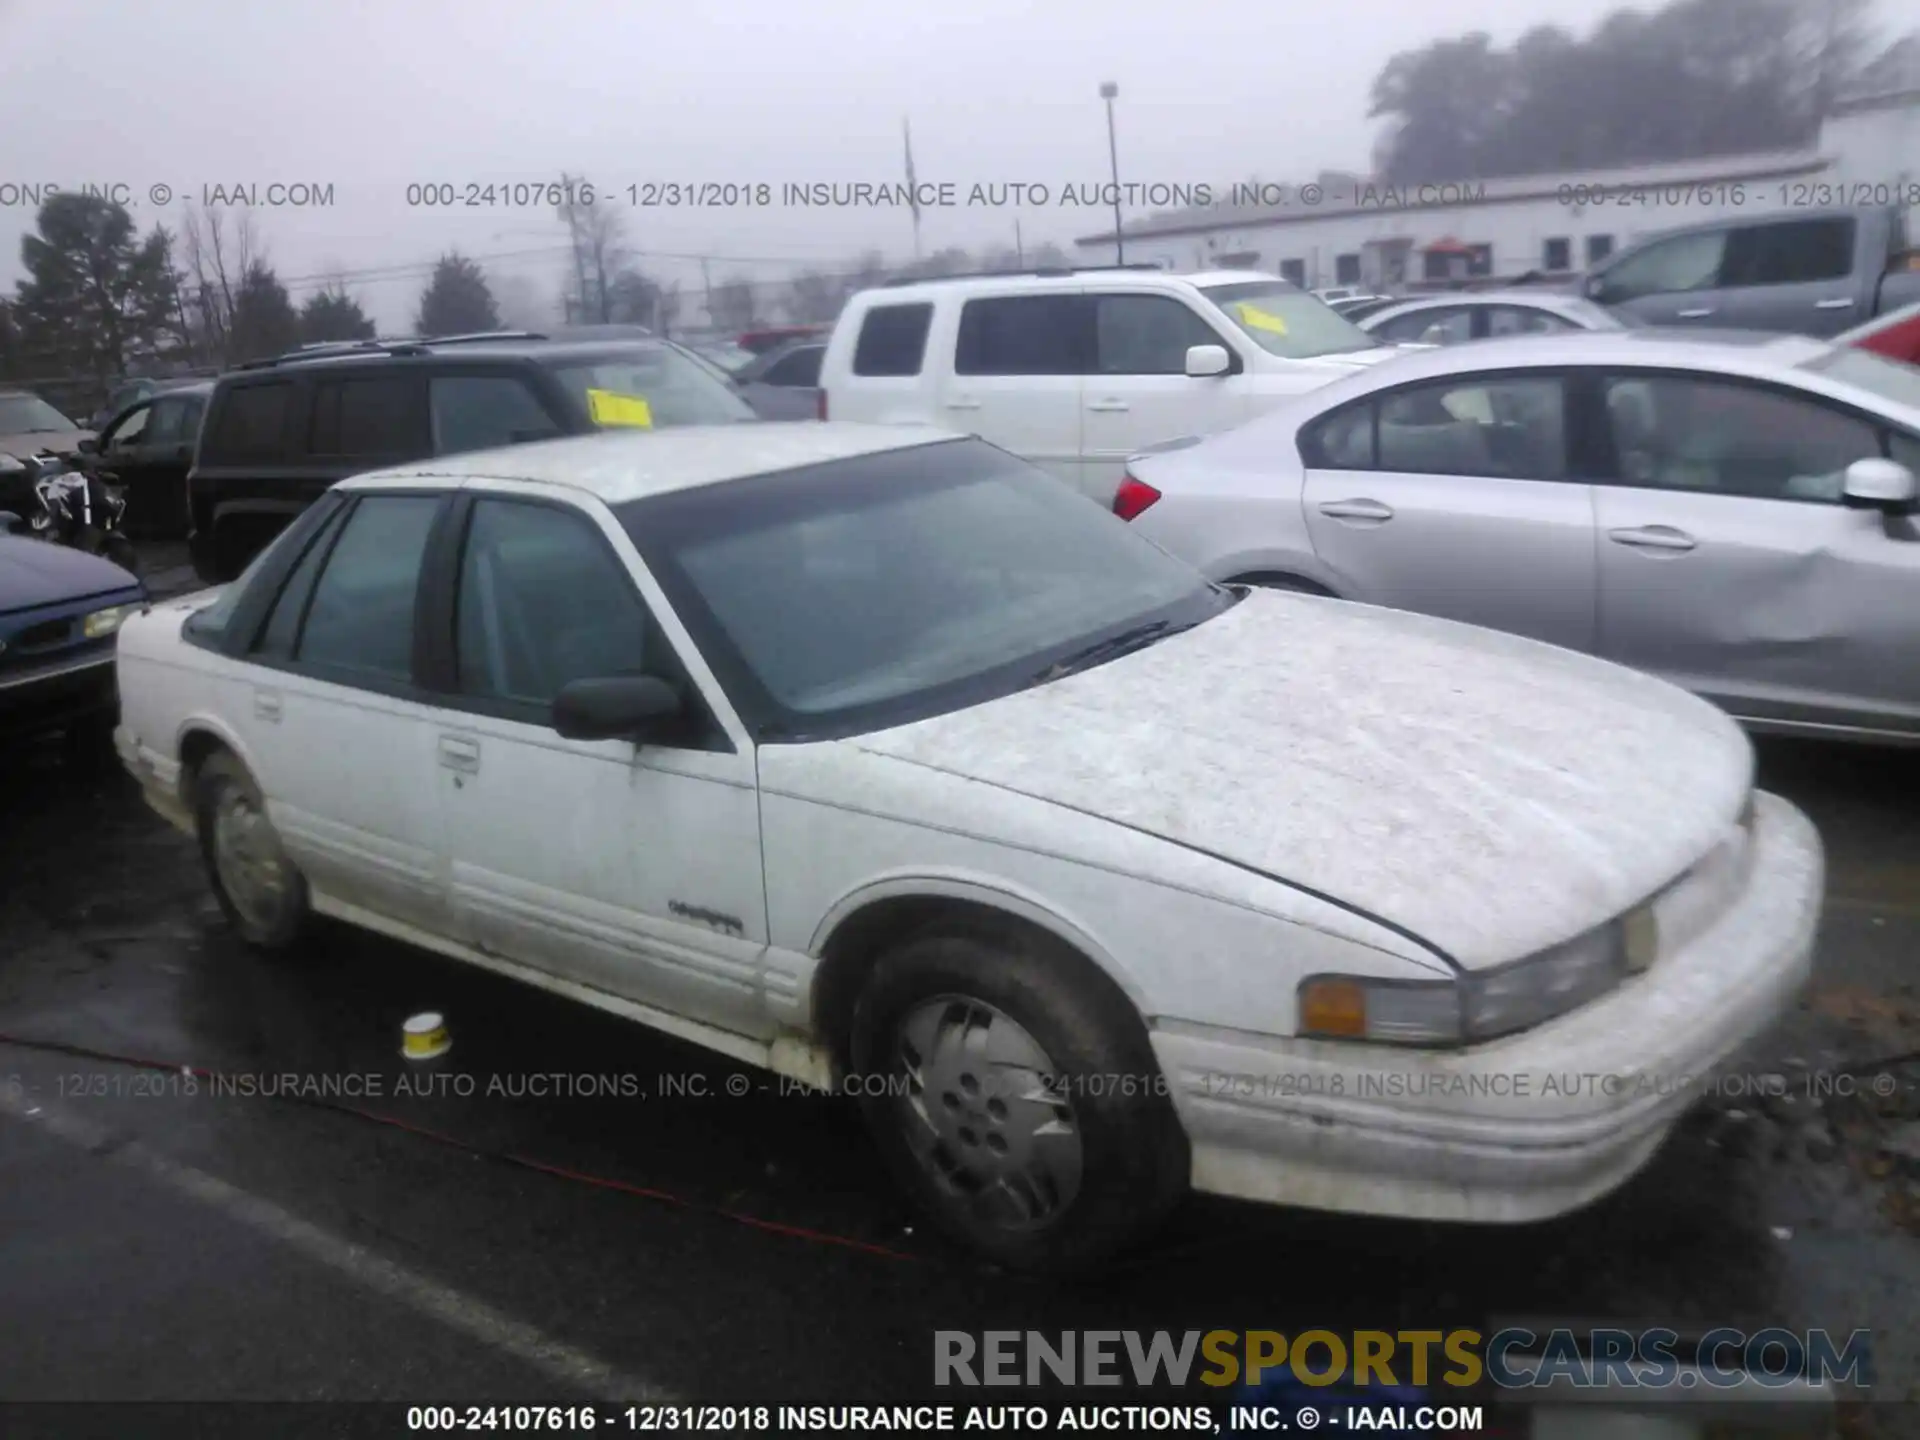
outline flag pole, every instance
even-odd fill
[[[909,202],[913,225],[914,253],[916,261],[922,259],[921,210],[917,194],[917,184],[911,146],[910,121],[902,117],[906,179],[909,191]]]

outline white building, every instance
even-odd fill
[[[1399,187],[1353,175],[1325,174],[1314,184],[1214,188],[1211,204],[1123,222],[1125,260],[1182,269],[1226,267],[1268,270],[1310,289],[1343,284],[1390,291],[1443,287],[1464,280],[1576,274],[1642,234],[1726,216],[1837,206],[1911,204],[1920,190],[1920,76],[1911,85],[1847,98],[1824,121],[1817,145],[1804,151],[1727,156],[1626,169]],[[1112,230],[1075,241],[1084,263],[1104,263],[1115,255]]]

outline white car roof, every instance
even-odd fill
[[[1799,366],[1832,350],[1832,345],[1816,338],[1751,331],[1696,331],[1650,327],[1615,331],[1587,331],[1564,334],[1493,337],[1465,345],[1412,349],[1386,363],[1322,389],[1372,389],[1403,380],[1496,370],[1504,366],[1579,365],[1648,366],[1721,370],[1731,373],[1763,375]]]
[[[611,505],[658,494],[887,451],[907,449],[961,437],[931,426],[798,421],[794,422],[752,422],[608,432],[512,446],[434,459],[362,474],[342,482],[337,488],[351,490],[443,481],[449,489],[476,478],[543,483],[582,491]]]
[[[1439,308],[1494,306],[1518,306],[1539,309],[1562,315],[1583,315],[1595,308],[1593,302],[1579,295],[1556,291],[1512,289],[1506,290],[1467,292],[1446,292],[1400,299],[1371,313],[1355,322],[1364,329],[1394,317]]]
[[[1226,284],[1257,283],[1277,286],[1290,284],[1277,275],[1249,270],[1216,270],[1184,273],[1152,268],[1120,268],[1095,266],[1054,274],[969,275],[943,279],[934,277],[912,283],[877,287],[860,293],[854,300],[874,305],[921,302],[937,296],[960,298],[1030,291],[1034,292],[1073,291],[1087,288],[1156,290],[1191,289]]]

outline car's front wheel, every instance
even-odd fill
[[[230,752],[220,751],[207,758],[195,775],[194,796],[198,838],[216,898],[228,921],[246,942],[263,949],[284,950],[293,947],[304,935],[311,913],[306,881],[286,855],[268,815],[260,789],[241,761]]]
[[[877,1142],[898,1180],[947,1234],[988,1259],[1022,1270],[1079,1270],[1127,1245],[1159,1222],[1187,1190],[1190,1164],[1187,1142],[1138,1014],[1122,993],[1082,957],[1047,937],[992,926],[924,931],[881,958],[856,1005],[850,1054],[857,1093]]]

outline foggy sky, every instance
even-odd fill
[[[431,259],[452,245],[549,296],[560,287],[563,232],[548,208],[410,209],[408,183],[551,180],[567,169],[612,192],[641,183],[886,181],[902,178],[901,117],[910,117],[918,178],[933,183],[1100,184],[1109,169],[1100,81],[1115,80],[1121,180],[1178,183],[1307,178],[1322,168],[1366,169],[1378,125],[1365,117],[1371,80],[1394,52],[1481,27],[1502,41],[1549,20],[1583,33],[1618,0],[1220,0],[1213,5],[965,0],[649,3],[614,0],[0,0],[0,184],[129,185],[139,225],[179,225],[179,199],[212,184],[331,183],[332,208],[256,210],[255,224],[296,303],[337,272],[385,331],[406,331]],[[806,264],[835,269],[872,246],[899,260],[912,256],[911,221],[904,210],[804,209],[626,209],[629,239],[648,273],[697,289],[705,254],[715,280],[743,270],[772,281]],[[1027,245],[1100,231],[1106,213],[1047,206],[926,211],[924,246],[1012,244],[1017,217]],[[0,209],[0,284],[11,288],[32,205]],[[1910,17],[1915,0],[1885,0],[1886,19]],[[147,199],[158,184],[177,197],[162,210]]]

